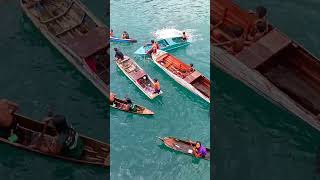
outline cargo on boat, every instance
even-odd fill
[[[109,45],[107,41],[107,27],[97,19],[79,0],[58,0],[42,1],[40,2],[32,0],[20,0],[21,6],[27,16],[40,31],[66,58],[70,62],[106,96],[109,94],[107,87],[109,83],[109,56],[107,52]]]
[[[209,80],[199,72],[194,69],[194,68],[178,59],[170,54],[166,52],[161,50],[157,50],[157,52],[152,54],[152,58],[153,62],[165,72],[173,79],[181,85],[186,88],[193,93],[199,96],[206,101],[210,103],[210,80]]]
[[[254,40],[248,45],[238,52],[229,51],[227,45],[217,47],[215,44],[222,43],[234,38],[234,34],[229,30],[235,27],[242,27],[244,30],[244,37],[247,38],[251,33],[257,18],[254,14],[242,9],[236,4],[230,0],[216,0],[211,10],[213,17],[210,24],[214,27],[211,38],[214,44],[213,51],[213,62],[215,65],[255,90],[273,102],[284,107],[320,131],[320,63],[318,59],[300,45],[288,37],[270,24],[268,25],[268,29],[262,37]]]

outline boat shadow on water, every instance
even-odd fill
[[[172,150],[174,149],[169,148],[163,144],[161,144],[157,146],[162,150],[165,150],[170,152],[171,153],[175,153],[173,154],[178,155],[189,156],[189,158],[192,158],[192,164],[199,164],[201,160],[202,161],[206,161],[205,160],[198,158],[197,158],[193,156],[188,155],[178,151]]]

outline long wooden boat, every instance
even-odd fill
[[[186,88],[190,91],[199,96],[206,101],[210,103],[210,80],[209,80],[199,72],[197,71],[189,65],[185,63],[168,53],[164,51],[158,49],[157,53],[153,53],[152,55],[152,59],[154,63],[158,66],[172,78],[181,85]]]
[[[154,80],[147,74],[144,71],[134,60],[127,56],[126,57],[125,55],[123,60],[117,59],[115,61],[117,65],[121,70],[137,87],[147,96],[151,99],[153,99],[163,93],[162,92],[161,90],[160,93],[154,93]],[[145,76],[146,80],[143,79]]]
[[[93,165],[104,167],[108,167],[110,164],[110,149],[109,145],[100,141],[81,135],[79,136],[83,141],[85,146],[84,151],[80,159],[76,159],[68,157],[61,155],[56,155],[43,152],[37,149],[34,149],[29,146],[32,143],[34,135],[37,133],[41,133],[43,129],[44,123],[30,119],[21,115],[15,114],[14,117],[18,125],[15,131],[15,135],[16,133],[19,139],[15,142],[11,142],[6,139],[0,137],[0,142],[3,143],[8,144],[14,147],[25,150],[33,152],[38,154],[68,161],[76,163],[84,164]],[[55,136],[55,131],[53,127],[48,127],[46,134],[48,136]]]
[[[109,56],[107,52],[109,45],[106,39],[108,30],[105,25],[101,22],[78,0],[42,0],[42,5],[38,5],[36,0],[20,0],[21,6],[27,16],[40,31],[66,58],[70,62],[106,96],[109,95],[108,89],[109,79]]]
[[[290,39],[273,26],[269,24],[269,31],[262,37],[253,42],[238,53],[232,53],[227,51],[225,47],[213,47],[213,63],[218,67],[230,74],[258,92],[273,102],[284,107],[320,131],[320,61],[314,56],[300,45]],[[245,36],[249,34],[253,24],[256,20],[256,17],[247,11],[242,9],[236,4],[230,0],[216,0],[212,10],[213,17],[211,24],[216,25],[220,22],[224,22],[216,29],[220,33],[219,37],[215,36],[211,36],[213,43],[224,42],[232,34],[227,30],[234,26],[241,26],[245,31]]]
[[[174,50],[178,48],[184,47],[190,44],[190,42],[188,41],[183,40],[182,37],[172,37],[174,38],[161,39],[156,42],[159,44],[160,49],[166,51],[170,51]],[[142,46],[134,52],[135,54],[140,55],[146,55],[147,51],[149,51],[151,49],[152,45],[149,43],[144,46]]]
[[[128,43],[135,43],[138,41],[135,39],[130,39],[132,38],[128,39],[123,39],[116,37],[112,36],[111,38],[110,36],[110,41],[113,42]]]
[[[144,115],[155,115],[153,114],[155,113],[150,110],[140,105],[134,104],[135,107],[134,110],[127,111],[125,107],[126,107],[128,103],[124,100],[118,99],[120,98],[115,98],[115,102],[112,104],[110,104],[110,107],[123,111],[130,113]]]
[[[173,150],[181,152],[195,157],[193,153],[193,147],[196,145],[194,144],[196,143],[183,140],[178,139],[173,137],[163,137],[165,138],[158,137],[164,144],[166,146]],[[208,148],[206,148],[207,152],[207,155],[203,158],[202,156],[201,159],[210,160],[210,149]]]

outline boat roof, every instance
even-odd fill
[[[95,27],[97,28],[91,30],[86,34],[83,36],[79,36],[69,41],[69,42],[68,46],[78,55],[83,58],[89,57],[90,56],[99,51],[108,47],[109,46],[107,40],[107,29],[104,27]]]

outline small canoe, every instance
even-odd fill
[[[161,50],[168,51],[174,50],[178,48],[186,46],[190,44],[190,42],[183,40],[182,37],[172,37],[174,38],[161,39],[156,42],[159,44]],[[134,53],[138,55],[146,55],[147,51],[149,51],[150,50],[152,45],[150,44],[146,44],[145,46],[141,46],[138,50],[137,49]]]
[[[186,64],[180,60],[166,52],[158,49],[157,53],[153,54],[152,55],[152,59],[154,63],[158,66],[172,78],[181,85],[200,97],[206,101],[210,103],[210,80],[209,80],[199,72],[194,69],[195,68],[190,67],[190,65]]]
[[[154,93],[154,82],[152,78],[147,74],[144,71],[134,60],[127,56],[125,56],[123,60],[117,59],[115,60],[117,65],[122,71],[138,88],[147,96],[151,99],[153,99],[159,95],[163,93],[162,92],[161,90],[160,93]],[[146,80],[143,79],[143,77],[146,77]]]
[[[115,97],[115,101],[113,105],[111,104],[110,103],[110,107],[123,111],[130,113],[138,114],[143,115],[155,115],[153,114],[155,113],[150,110],[142,106],[134,104],[134,110],[129,111],[125,110],[127,109],[125,108],[128,103],[126,101],[116,98]]]
[[[83,141],[85,145],[84,151],[81,158],[77,159],[61,155],[56,155],[43,152],[37,149],[34,149],[29,146],[33,140],[34,135],[37,133],[41,133],[43,129],[44,123],[30,119],[21,115],[15,114],[15,119],[17,122],[17,128],[14,133],[18,136],[18,140],[14,143],[9,141],[6,139],[0,137],[0,142],[3,143],[8,144],[12,146],[17,148],[26,150],[43,155],[72,162],[82,164],[94,165],[103,167],[107,167],[110,165],[109,161],[110,149],[109,145],[103,142],[81,135],[79,136]],[[55,131],[53,127],[48,127],[46,132],[46,136],[55,136]]]
[[[138,41],[135,39],[123,39],[115,37],[110,37],[111,42],[115,42],[128,43],[135,43]]]
[[[158,137],[162,142],[163,140],[164,145],[176,151],[178,151],[195,157],[193,153],[193,148],[195,145],[195,143],[182,140],[172,137],[166,137],[162,138]],[[201,159],[210,160],[210,149],[208,148],[206,148],[207,152],[207,155],[203,158],[202,156]]]

